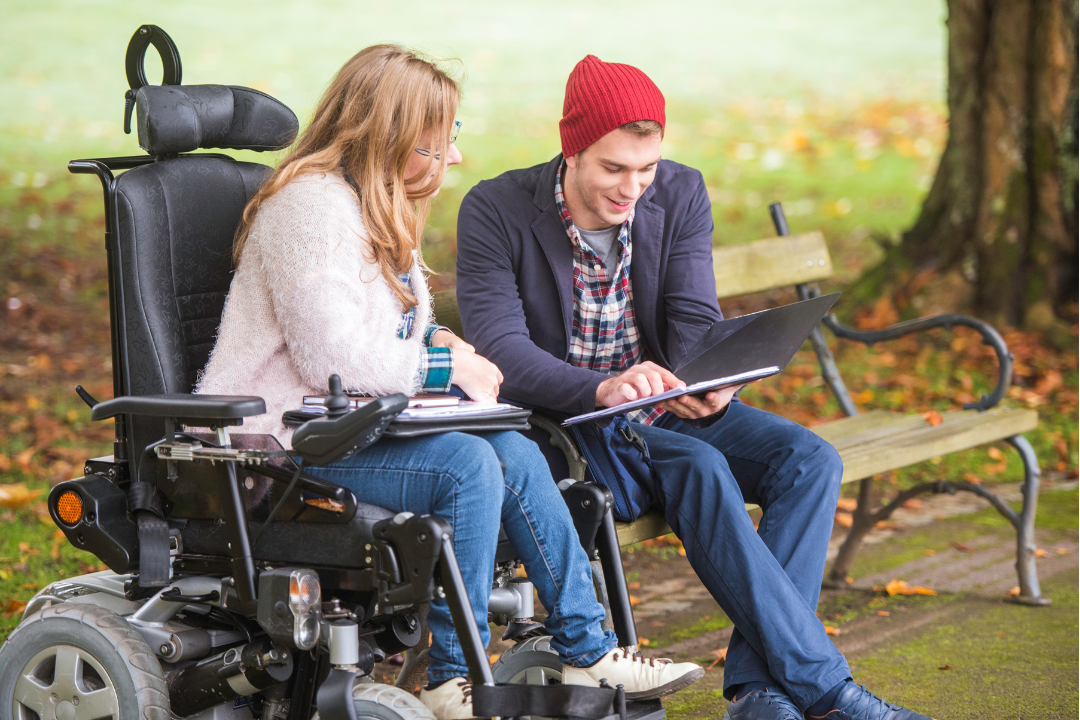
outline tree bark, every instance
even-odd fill
[[[1075,316],[1077,292],[1077,0],[947,0],[949,135],[939,168],[918,218],[879,267],[866,275],[862,293],[888,279],[911,278],[926,269],[945,271],[959,267],[974,286],[973,311],[994,323],[1013,325],[1041,323]],[[902,298],[906,294],[902,286],[895,289]]]

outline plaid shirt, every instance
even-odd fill
[[[453,354],[451,348],[431,346],[432,337],[436,331],[447,328],[432,324],[426,327],[419,371],[420,392],[445,393],[450,390],[453,371]],[[411,336],[416,307],[412,307],[403,314],[398,326],[397,336],[403,340]],[[410,272],[399,274],[398,279],[407,286],[410,286]]]
[[[602,259],[582,239],[567,208],[562,187],[562,176],[566,166],[565,161],[556,173],[555,198],[559,213],[572,244],[574,263],[574,308],[569,357],[570,364],[615,376],[641,362],[643,357],[634,315],[630,277],[632,254],[631,228],[634,216],[633,209],[620,228],[618,239],[622,249],[615,269],[606,268]],[[647,407],[626,414],[629,420],[651,425],[663,412],[659,408]]]

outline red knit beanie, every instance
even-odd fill
[[[574,67],[567,82],[560,130],[563,156],[569,157],[586,148],[608,133],[628,123],[641,120],[653,120],[665,126],[665,100],[659,89],[645,73],[630,65],[603,62],[594,55],[588,55]]]

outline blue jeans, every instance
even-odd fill
[[[488,607],[500,521],[521,559],[549,615],[545,626],[553,637],[551,646],[570,665],[586,666],[594,663],[617,645],[614,633],[601,629],[605,611],[595,597],[588,558],[581,546],[570,515],[536,444],[515,432],[478,435],[451,433],[408,439],[386,438],[337,464],[306,469],[308,473],[351,489],[359,501],[394,510],[442,516],[454,527],[453,546],[484,645],[489,641]],[[468,675],[467,667],[445,599],[434,599],[430,605],[429,623],[433,636],[428,674],[430,683]]]
[[[780,417],[734,401],[723,418],[708,428],[694,428],[668,412],[653,427],[635,424],[635,429],[648,444],[656,475],[652,495],[676,535],[682,539],[691,566],[735,625],[725,663],[725,695],[735,686],[752,680],[781,686],[803,710],[850,675],[846,661],[827,636],[816,610],[843,467],[836,449],[805,428]],[[759,503],[764,513],[756,531],[744,508],[744,502]]]

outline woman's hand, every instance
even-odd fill
[[[454,367],[451,382],[465,392],[473,401],[496,404],[503,377],[497,366],[473,351],[471,346],[454,337],[463,347],[454,347]]]
[[[444,329],[440,329],[433,334],[431,338],[431,347],[447,347],[456,350],[465,350],[475,353],[475,348],[470,344],[461,339],[452,332]]]

